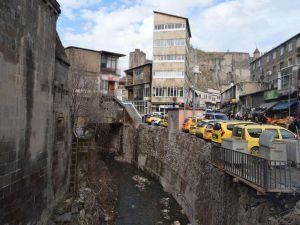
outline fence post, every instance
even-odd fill
[[[269,185],[268,186],[269,177],[268,164],[268,160],[264,159],[264,170],[263,175],[264,187],[265,191],[268,191]]]

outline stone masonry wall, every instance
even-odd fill
[[[168,129],[150,126],[141,124],[136,131],[127,127],[124,130],[124,140],[123,147],[124,155],[123,160],[133,164],[138,164],[139,168],[151,175],[161,183],[165,190],[171,193],[177,200],[182,207],[193,225],[247,225],[251,224],[262,225],[269,225],[274,224],[275,219],[274,215],[281,211],[280,199],[263,196],[258,196],[254,190],[240,183],[234,183],[231,178],[212,166],[210,162],[210,152],[211,144],[205,142],[193,136],[182,132],[174,133],[168,132]]]
[[[63,76],[68,78],[68,63],[64,61],[63,53],[59,52],[56,30],[56,21],[60,11],[59,6],[55,0],[5,0],[0,2],[0,118],[0,224],[46,224],[51,209],[59,198],[63,195],[67,188],[69,177],[70,138],[69,121],[70,117],[69,112],[68,89],[65,78],[59,79]],[[61,129],[65,129],[63,135]]]

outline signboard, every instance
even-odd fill
[[[276,99],[280,96],[279,95],[277,88],[276,90],[272,90],[264,92],[264,100],[267,100]]]
[[[101,79],[104,80],[118,82],[119,81],[119,77],[118,76],[110,75],[101,75]]]

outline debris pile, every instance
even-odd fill
[[[149,185],[150,183],[150,181],[146,178],[142,177],[138,175],[136,175],[132,177],[132,180],[136,182],[136,183],[135,187],[141,192],[145,192],[146,190],[146,185]]]

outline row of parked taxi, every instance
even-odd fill
[[[280,126],[267,124],[258,124],[250,121],[230,120],[221,120],[213,119],[213,120],[197,118],[187,118],[184,122],[182,126],[182,131],[189,133],[205,140],[213,142],[214,144],[221,145],[223,138],[233,138],[248,141],[248,150],[250,154],[258,154],[259,148],[259,137],[263,131],[269,131],[274,134],[274,138],[279,140],[288,139],[297,139],[297,135],[286,129]]]
[[[224,138],[233,138],[241,140],[246,140],[248,143],[248,150],[250,154],[258,154],[259,148],[259,137],[263,131],[268,131],[274,133],[274,138],[278,140],[289,139],[297,139],[297,135],[286,129],[280,126],[267,124],[258,124],[254,122],[250,121],[233,120],[229,120],[225,114],[219,113],[207,113],[204,118],[190,117],[185,119],[182,125],[182,131],[198,137],[218,145],[221,145]],[[154,125],[166,127],[168,126],[168,114],[163,115],[159,113],[153,113],[145,116],[144,121],[150,125]]]

